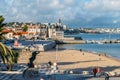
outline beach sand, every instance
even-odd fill
[[[95,67],[101,67],[102,71],[111,71],[120,72],[120,61],[117,60],[110,57],[108,57],[104,56],[89,52],[82,51],[76,50],[58,50],[56,53],[56,50],[49,50],[51,51],[41,52],[39,53],[36,58],[34,62],[34,64],[48,63],[46,62],[50,61],[53,62],[57,62],[58,64],[59,69],[62,70],[67,70],[65,69],[69,70],[70,69],[75,70],[86,71],[86,70],[93,71],[91,70]],[[23,63],[27,64],[29,61],[29,59],[31,55],[31,53],[29,52],[23,51],[25,52],[21,52],[20,55],[18,63]]]

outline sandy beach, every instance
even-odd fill
[[[41,52],[37,55],[35,62],[34,60],[34,64],[48,63],[46,62],[50,61],[53,62],[57,62],[60,70],[67,70],[65,69],[69,70],[67,69],[78,70],[82,71],[87,70],[92,71],[93,67],[101,67],[102,71],[111,71],[120,72],[120,61],[117,60],[110,57],[102,56],[94,53],[82,51],[76,50],[58,50],[56,53],[56,50],[49,50],[51,51]],[[31,53],[29,52],[24,51],[20,53],[20,55],[18,63],[23,63],[27,64],[29,61],[29,57],[30,59]]]

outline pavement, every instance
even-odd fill
[[[13,72],[9,71],[0,71],[0,80],[24,80],[22,76],[22,73],[20,73],[16,71],[11,71]]]
[[[92,75],[88,75],[76,74],[54,74],[45,76],[41,75],[43,76],[39,75],[38,77],[28,79],[24,79],[22,75],[22,72],[15,71],[9,72],[11,71],[0,71],[0,80],[40,80],[41,76],[42,77],[46,80],[104,80],[106,79],[102,76],[103,77],[93,77]],[[108,80],[120,80],[120,77],[110,77],[110,79]]]

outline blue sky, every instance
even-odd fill
[[[28,22],[39,22],[43,23],[50,22],[57,22],[60,17],[62,19],[62,23],[67,25],[69,27],[106,27],[119,27],[120,23],[120,0],[0,0],[0,15],[2,15],[5,17],[5,21],[8,22]]]

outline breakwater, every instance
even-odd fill
[[[87,42],[83,40],[56,40],[56,43],[59,44],[85,44]]]
[[[111,43],[120,43],[120,40],[88,40],[90,41],[82,40],[56,40],[56,43],[59,44],[89,44],[87,43],[93,44],[97,44],[95,43],[99,44],[103,44],[104,42],[104,44]]]

